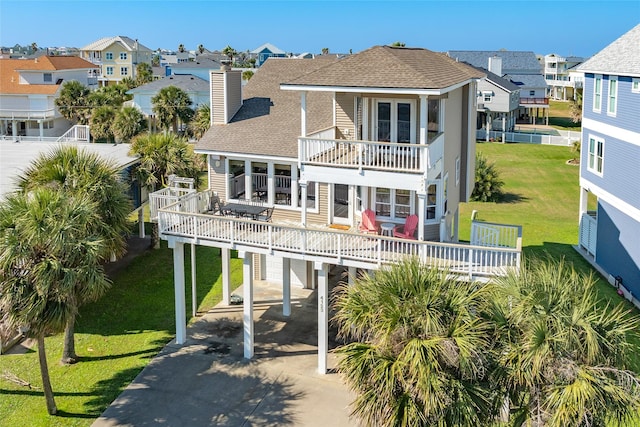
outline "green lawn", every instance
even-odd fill
[[[0,426],[88,426],[93,422],[174,335],[173,255],[164,242],[161,249],[149,251],[137,258],[114,278],[112,287],[106,296],[96,303],[83,307],[76,327],[76,350],[82,361],[72,366],[62,366],[58,363],[62,350],[62,334],[45,339],[52,384],[59,412],[57,417],[48,417],[42,392],[37,353],[33,352],[26,355],[0,355],[0,375],[10,373],[33,385],[31,389],[0,378]],[[221,300],[221,264],[218,249],[198,246],[196,256],[197,297],[200,311],[209,309]],[[234,287],[242,282],[242,260],[232,258],[231,263],[232,273],[231,282]],[[190,251],[187,246],[185,257],[186,284],[191,284]],[[191,287],[187,285],[188,316],[190,316]]]
[[[557,129],[575,131],[579,132],[581,129],[581,123],[575,123],[571,120],[569,110],[571,103],[567,101],[559,101],[549,100],[549,125]]]

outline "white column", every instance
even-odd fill
[[[192,316],[195,317],[197,313],[197,303],[196,280],[196,245],[193,243],[191,243],[191,275],[192,309]]]
[[[419,220],[418,221],[418,240],[423,241],[425,236],[424,235],[425,214],[426,208],[426,193],[418,193],[418,216]]]
[[[175,304],[176,338],[176,344],[184,344],[186,337],[186,320],[185,297],[185,285],[184,262],[184,243],[179,242],[175,242],[173,247],[174,269],[174,282]]]
[[[275,180],[274,176],[275,174],[275,170],[274,163],[270,162],[267,165],[267,187],[268,191],[267,196],[267,203],[272,206],[275,202]]]
[[[41,139],[44,135],[43,128],[43,121],[45,120],[40,120],[38,121],[39,127],[39,136]]]
[[[282,270],[283,304],[283,316],[288,317],[291,315],[291,273],[290,258],[283,258],[282,263]]]
[[[301,191],[301,225],[306,228],[306,220],[307,208],[306,204],[308,191],[307,187],[308,185],[306,181],[300,181],[299,184]]]
[[[253,191],[252,185],[251,172],[252,174],[251,167],[251,161],[247,160],[245,162],[245,197],[243,197],[247,200],[251,200]]]
[[[426,95],[420,95],[420,121],[419,140],[419,144],[423,145],[427,144],[427,134],[428,112],[428,104]]]
[[[357,272],[357,268],[355,267],[348,267],[348,284],[349,286],[353,285],[356,279]]]
[[[582,188],[580,188],[580,192],[579,211],[579,222],[583,214],[587,212],[588,208],[587,201],[588,203],[588,193],[589,193],[586,189]]]
[[[244,358],[251,359],[254,354],[254,328],[253,305],[253,254],[249,252],[244,253],[243,266],[243,319],[244,341]]]
[[[306,128],[306,112],[307,108],[306,103],[306,92],[301,92],[301,135],[302,137],[306,137],[307,133]]]
[[[138,211],[138,219],[139,231],[139,235],[140,239],[145,237],[145,231],[144,214],[144,210],[145,209],[141,208]]]
[[[226,248],[221,248],[222,274],[222,298],[223,304],[228,306],[230,303],[230,249]]]
[[[328,339],[328,269],[327,263],[316,263],[316,268],[318,275],[318,361],[318,373],[325,375],[327,371]]]

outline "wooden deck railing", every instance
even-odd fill
[[[471,279],[504,275],[509,271],[520,267],[521,253],[520,248],[499,248],[475,246],[462,244],[409,240],[373,235],[368,235],[325,228],[300,227],[295,225],[263,222],[197,213],[203,193],[188,194],[175,203],[166,206],[158,212],[159,231],[163,238],[174,237],[187,241],[219,247],[225,247],[257,253],[272,254],[276,252],[283,256],[288,253],[311,260],[364,268],[376,268],[396,262],[407,256],[415,256],[429,266],[465,276]]]

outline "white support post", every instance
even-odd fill
[[[253,199],[252,198],[253,190],[252,182],[252,178],[251,161],[246,159],[245,164],[245,192],[244,199],[249,200]]]
[[[176,344],[184,344],[186,337],[186,320],[185,297],[184,251],[184,243],[180,242],[175,242],[173,247],[174,269],[174,282],[175,304],[176,338]]]
[[[428,104],[426,95],[420,95],[420,125],[419,144],[423,145],[427,145],[427,132],[428,110]]]
[[[357,272],[357,268],[355,267],[348,267],[348,285],[351,286],[354,284],[356,278]]]
[[[141,238],[145,238],[145,231],[144,214],[144,210],[145,209],[141,208],[138,211],[138,217],[139,233],[139,237]]]
[[[224,305],[230,305],[230,249],[226,248],[221,248],[222,274],[222,300]]]
[[[301,135],[302,137],[306,137],[307,133],[306,128],[306,114],[307,110],[306,101],[306,92],[302,91],[304,92],[301,92]]]
[[[288,317],[291,315],[291,273],[290,258],[283,258],[282,262],[283,274],[282,282],[283,290],[283,316]]]
[[[318,373],[324,375],[327,371],[328,341],[328,313],[329,309],[328,304],[328,266],[324,263],[320,263],[320,265],[315,265],[318,273],[318,309]]]
[[[193,243],[191,243],[191,281],[192,303],[192,316],[195,317],[197,313],[197,302],[196,279],[196,245]]]
[[[301,223],[302,227],[306,227],[307,208],[306,203],[308,191],[308,185],[306,181],[300,181],[299,184],[301,192]]]
[[[579,214],[578,221],[580,221],[582,217],[583,214],[587,212],[588,208],[588,191],[580,186],[580,191],[579,210]]]
[[[425,237],[424,234],[425,215],[426,207],[426,194],[421,192],[417,194],[418,198],[418,240],[423,241]]]
[[[243,260],[243,313],[244,347],[244,358],[251,359],[254,354],[254,327],[253,304],[253,254],[249,252],[245,252]]]

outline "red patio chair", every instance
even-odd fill
[[[365,233],[369,233],[378,234],[378,227],[376,224],[376,215],[374,211],[370,209],[366,209],[362,214],[362,220],[359,227],[359,231]]]
[[[418,221],[418,215],[410,215],[406,218],[404,226],[398,226],[394,227],[393,232],[394,237],[409,239],[415,239],[414,234],[417,227]]]

